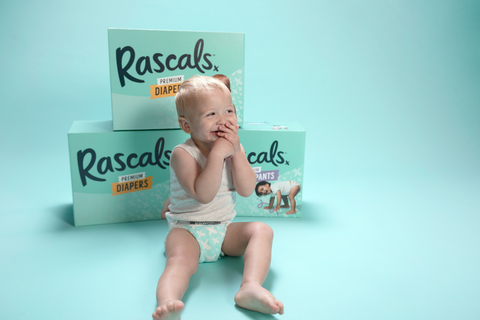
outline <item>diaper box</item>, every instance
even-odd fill
[[[74,213],[74,222],[76,226],[156,219],[160,218],[160,212],[164,200],[169,196],[169,160],[171,151],[173,147],[185,141],[189,136],[179,129],[171,130],[122,131],[118,132],[113,131],[112,121],[75,121],[68,134]]]
[[[169,196],[170,162],[171,149],[190,137],[180,129],[160,130],[114,131],[112,121],[74,121],[68,135],[74,214],[74,222],[76,226],[160,219],[160,214],[164,200]],[[284,193],[280,198],[281,209],[275,212],[277,197],[272,200],[273,204],[270,209],[271,194],[261,195],[254,194],[247,198],[237,197],[236,209],[238,216],[298,217],[301,215],[304,162],[305,131],[299,126],[292,125],[252,124],[245,124],[239,132],[241,142],[245,149],[248,160],[256,172],[257,182],[265,181],[273,191],[280,190]],[[296,212],[287,214],[291,209],[292,201],[288,199],[288,193],[292,188],[295,192]]]
[[[304,171],[304,162],[306,133],[302,126],[295,124],[253,123],[245,123],[239,132],[240,140],[245,149],[248,161],[256,173],[257,183],[255,191],[250,197],[244,198],[237,195],[236,208],[237,216],[258,216],[273,217],[296,218],[301,216],[302,204],[302,195]]]
[[[138,130],[179,128],[174,100],[180,84],[193,75],[203,75],[212,76],[219,74],[227,76],[230,80],[232,99],[237,111],[238,125],[243,124],[244,96],[244,33],[201,32],[150,30],[126,29],[108,29],[109,60],[113,122],[113,130]]]

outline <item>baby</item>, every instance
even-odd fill
[[[230,81],[228,77],[222,74],[216,74],[212,76],[212,77],[219,80],[227,87],[230,92],[231,90],[230,85]],[[165,215],[168,210],[168,206],[170,205],[170,200],[168,196],[167,198],[164,202],[161,212],[161,217],[162,219],[166,219],[166,217]]]
[[[254,192],[256,180],[255,173],[248,162],[242,145],[239,140],[235,109],[228,88],[221,82],[211,77],[197,76],[184,81],[175,99],[180,127],[191,136],[186,142],[175,147],[172,152],[170,162],[171,171],[169,204],[166,214],[170,231],[165,241],[166,265],[157,285],[157,300],[158,306],[152,316],[156,319],[179,319],[184,306],[181,300],[187,289],[191,276],[197,271],[199,263],[216,261],[222,255],[237,256],[244,255],[244,271],[240,288],[234,298],[237,306],[267,314],[284,314],[284,305],[262,286],[268,274],[271,258],[273,232],[269,226],[260,222],[248,222],[230,223],[235,215],[234,208],[236,193],[246,198]]]
[[[291,181],[285,181],[279,182],[272,184],[266,181],[261,181],[256,185],[255,190],[257,196],[261,196],[271,194],[269,206],[263,208],[266,209],[272,209],[275,198],[276,198],[276,206],[274,210],[277,211],[281,208],[289,208],[288,202],[285,198],[287,196],[291,203],[291,209],[284,214],[296,214],[296,204],[295,197],[300,190],[300,186],[297,182]],[[286,205],[280,206],[282,197]]]

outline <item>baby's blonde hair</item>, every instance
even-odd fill
[[[182,83],[176,96],[175,99],[176,108],[178,117],[185,117],[194,106],[197,100],[198,94],[205,91],[220,90],[224,90],[229,92],[228,88],[219,80],[212,77],[206,76],[193,76],[188,79]]]

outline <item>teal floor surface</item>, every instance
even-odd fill
[[[193,278],[184,300],[186,304],[182,319],[473,319],[479,314],[478,299],[480,291],[480,254],[478,249],[480,217],[480,182],[473,180],[410,180],[403,178],[394,182],[385,180],[324,182],[318,185],[314,193],[310,182],[305,183],[303,218],[298,219],[257,219],[270,225],[275,230],[275,236],[271,271],[264,286],[285,304],[285,315],[263,315],[236,307],[233,299],[241,280],[244,260],[240,257],[227,257],[214,264],[202,264]],[[37,188],[32,187],[21,194],[4,189],[3,195],[10,199],[17,197],[15,204],[4,206],[0,221],[1,282],[0,295],[2,319],[148,319],[155,307],[155,287],[165,263],[163,242],[167,229],[165,221],[151,221],[81,227],[73,227],[72,204],[67,202],[68,190],[59,191],[60,196],[49,192],[32,197],[29,201],[20,199]],[[51,190],[55,186],[47,183],[43,187]],[[251,219],[237,218],[237,222]]]

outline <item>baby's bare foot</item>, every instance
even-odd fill
[[[235,296],[235,301],[238,306],[251,310],[267,314],[275,314],[277,313],[281,315],[284,313],[284,307],[282,303],[278,300],[267,290],[261,286],[257,284],[244,284]]]
[[[169,300],[164,304],[156,308],[155,312],[152,314],[152,318],[156,320],[179,320],[180,318],[180,314],[184,307],[184,303],[182,301],[178,300]]]
[[[294,210],[289,210],[289,211],[284,214],[294,214],[297,212]]]

